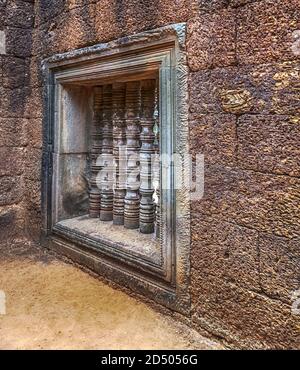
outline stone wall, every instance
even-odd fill
[[[31,164],[30,147],[34,134],[32,124],[32,112],[27,102],[31,92],[30,75],[29,71],[32,52],[32,33],[34,22],[34,8],[33,1],[1,0],[0,5],[0,36],[1,40],[0,63],[0,190],[0,241],[10,246],[15,242],[21,241],[26,235],[26,229],[29,221],[25,215],[32,200],[39,197],[38,191],[29,197],[28,187],[31,180],[29,168]],[[40,141],[37,145],[41,145]]]
[[[299,316],[291,316],[291,291],[300,289],[300,181],[299,177],[300,129],[300,59],[292,52],[293,32],[300,28],[300,4],[298,0],[268,1],[199,1],[203,6],[194,19],[189,20],[189,34],[188,49],[191,72],[190,79],[190,138],[193,151],[199,150],[205,153],[205,191],[203,199],[192,204],[192,261],[191,288],[193,305],[192,312],[192,321],[197,325],[214,331],[235,343],[255,346],[300,347]]]
[[[299,56],[292,52],[293,31],[300,29],[300,0],[108,0],[42,0],[34,1],[1,1],[0,28],[6,33],[6,54],[0,56],[1,70],[0,142],[1,158],[0,229],[2,238],[21,236],[23,229],[31,239],[38,240],[40,225],[40,182],[42,127],[41,60],[56,53],[115,39],[119,37],[177,22],[188,22],[187,48],[190,71],[189,91],[190,97],[190,136],[192,153],[205,153],[205,198],[192,203],[191,290],[192,303],[191,324],[196,328],[224,338],[234,345],[257,347],[300,347],[300,316],[291,315],[291,291],[300,289],[300,159],[300,118],[299,81],[300,69]]]

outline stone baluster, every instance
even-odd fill
[[[143,80],[141,83],[141,114],[140,119],[141,131],[140,166],[141,164],[140,176],[141,180],[140,187],[140,193],[141,197],[140,204],[140,232],[146,234],[150,234],[154,232],[155,211],[154,206],[153,195],[154,191],[152,179],[151,158],[155,154],[154,142],[155,136],[153,130],[154,124],[155,94],[156,80]]]
[[[113,86],[112,96],[113,112],[113,152],[115,164],[115,184],[113,204],[113,223],[117,225],[124,225],[124,200],[126,192],[126,138],[125,111],[125,83],[114,83]]]
[[[89,203],[89,213],[90,217],[95,218],[99,217],[100,213],[100,200],[101,196],[99,187],[97,185],[97,176],[100,170],[97,160],[101,152],[101,132],[102,110],[102,87],[94,87],[93,119],[92,123],[91,136],[92,142],[90,154],[91,160],[91,165],[90,172],[91,176],[90,180]]]
[[[135,229],[139,228],[139,208],[140,204],[139,183],[140,179],[139,170],[139,160],[140,138],[139,112],[140,106],[140,83],[136,81],[126,83],[126,145],[127,167],[126,193],[124,207],[124,227],[130,229]]]
[[[155,184],[155,194],[156,198],[155,217],[156,236],[160,241],[161,237],[161,206],[160,201],[161,203],[160,184],[160,174],[159,147],[159,143],[157,140],[155,147],[155,154],[157,157],[155,161],[154,168],[154,174],[153,176]]]
[[[105,221],[109,221],[113,220],[113,193],[114,171],[113,164],[113,136],[112,113],[112,85],[103,85],[103,121],[102,138],[101,173],[101,195],[100,216],[100,220]]]
[[[154,145],[155,157],[154,162],[152,167],[153,175],[153,186],[155,190],[154,194],[155,202],[155,225],[156,231],[155,229],[157,239],[161,240],[161,204],[160,181],[160,137],[159,114],[159,93],[158,80],[157,83],[155,101],[155,114],[154,112],[155,120],[154,130],[155,136]]]

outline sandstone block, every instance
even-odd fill
[[[43,138],[42,118],[38,118],[36,119],[27,119],[23,121],[25,121],[26,133],[28,144],[31,148],[41,149],[42,148]]]
[[[26,96],[25,101],[24,117],[31,119],[32,118],[41,118],[43,115],[43,91],[41,87],[37,87],[35,88],[28,88],[24,89],[24,95]]]
[[[205,163],[231,165],[235,165],[235,153],[237,144],[236,135],[236,119],[235,115],[229,114],[216,114],[214,115],[203,115],[192,121],[190,125],[190,150],[193,155],[200,154],[204,154]]]
[[[23,237],[24,235],[24,224],[25,226],[24,217],[24,213],[22,207],[16,206],[11,206],[9,207],[0,207],[0,242],[4,243],[8,242],[14,244],[14,241]]]
[[[246,113],[262,113],[260,114],[272,113],[294,115],[299,116],[300,112],[299,85],[300,69],[300,65],[298,61],[292,61],[288,62],[253,66],[218,68],[211,71],[201,71],[190,73],[190,111],[194,117],[200,114],[217,113],[227,112],[240,115]]]
[[[258,233],[254,230],[249,229],[214,218],[208,217],[192,212],[192,240],[191,265],[195,272],[204,278],[208,275],[233,282],[237,285],[259,291],[260,287],[259,282],[259,258],[257,245]]]
[[[0,111],[0,115],[3,119],[5,117],[10,118],[14,117],[18,118],[22,118],[24,116],[25,104],[25,89],[21,88],[13,89],[5,89],[0,86],[0,98],[1,102]]]
[[[219,9],[227,8],[228,6],[228,2],[231,0],[194,0],[195,6],[198,11],[203,11],[201,12],[209,11],[213,11]]]
[[[142,2],[138,0],[127,0],[122,2],[116,1],[105,0],[96,4],[96,17],[95,22],[97,39],[102,42],[115,39],[116,38],[151,29],[166,25],[166,24],[177,23],[186,21],[193,11],[189,0],[179,0],[175,2],[168,0],[160,0],[153,2]]]
[[[3,79],[2,86],[5,88],[9,88],[13,89],[23,87],[24,85],[25,65],[24,60],[18,58],[7,56],[2,58],[2,67]]]
[[[24,151],[22,148],[8,147],[0,147],[0,156],[1,160],[0,171],[0,176],[14,176],[22,174],[24,170],[24,164],[23,160],[24,155]]]
[[[25,120],[21,119],[11,118],[0,118],[0,147],[21,147],[27,145],[27,138],[25,126],[26,126]]]
[[[295,176],[300,176],[300,145],[299,141],[300,133],[300,118],[292,116],[270,115],[257,115],[259,116],[244,115],[239,118],[237,127],[238,145],[238,163],[240,167],[250,169],[257,171]]]
[[[292,38],[293,31],[300,29],[300,9],[298,0],[270,0],[266,1],[260,1],[252,2],[238,9],[237,16],[237,57],[240,64],[256,64],[274,61],[292,59],[296,58],[292,51],[293,37]]]
[[[28,147],[26,151],[25,160],[25,169],[24,174],[26,179],[35,180],[40,180],[41,178],[41,162],[42,152],[40,149],[32,148]]]
[[[231,9],[226,9],[224,10],[219,10],[211,14],[203,13],[199,14],[196,18],[191,19],[188,24],[188,29],[187,48],[189,65],[192,71],[211,68],[228,66],[234,64],[236,59],[235,56],[235,11]]]
[[[0,206],[9,205],[21,201],[23,196],[23,185],[21,176],[3,176],[1,177],[0,178],[0,190],[1,188],[0,197]]]
[[[23,58],[31,56],[32,52],[32,29],[25,29],[12,27],[8,27],[6,31],[6,50],[8,55],[12,55],[14,56]]]
[[[204,197],[200,200],[192,202],[192,212],[202,214],[221,217],[224,220],[228,220],[242,226],[290,238],[300,237],[300,210],[299,206],[300,192],[300,180],[297,178],[292,178],[288,176],[278,176],[237,169],[215,165],[207,165],[205,169],[205,175]]]
[[[297,316],[291,314],[291,307],[282,303],[268,298],[260,294],[238,287],[230,282],[212,277],[199,278],[194,270],[192,270],[192,319],[195,324],[214,332],[216,335],[225,336],[229,340],[236,345],[248,348],[275,348],[279,349],[288,348],[300,348],[299,335],[299,320]]]
[[[300,289],[300,238],[290,239],[262,233],[259,237],[260,263],[260,270],[261,282],[263,290],[269,295],[285,302],[290,305],[292,304],[292,292]]]
[[[33,14],[34,8],[33,3],[29,2],[22,1],[16,0],[8,0],[6,8],[5,25],[14,27],[25,28],[29,28],[33,27],[34,21],[34,12]]]

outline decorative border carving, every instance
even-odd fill
[[[55,110],[59,100],[58,93],[64,84],[76,81],[92,81],[96,78],[109,80],[122,75],[145,73],[149,71],[158,71],[160,84],[161,147],[169,153],[176,153],[184,160],[189,152],[188,135],[188,69],[186,59],[185,43],[186,25],[181,23],[145,32],[107,43],[55,55],[41,62],[44,75],[44,131],[42,205],[43,221],[43,244],[59,252],[120,284],[128,287],[184,314],[188,314],[190,309],[190,299],[188,289],[190,262],[190,194],[188,188],[174,189],[174,169],[161,169],[163,177],[169,179],[169,189],[161,193],[162,204],[175,204],[175,207],[164,207],[161,220],[163,252],[161,266],[133,254],[129,255],[106,244],[66,230],[53,219],[53,156],[54,140]],[[182,166],[185,176],[189,176],[189,165]]]

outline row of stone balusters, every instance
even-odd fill
[[[113,221],[117,225],[122,225],[130,230],[139,228],[142,233],[149,234],[154,232],[155,226],[155,207],[153,199],[154,188],[152,178],[151,157],[155,152],[154,116],[156,80],[150,80],[135,81],[95,87],[94,96],[94,111],[92,131],[90,198],[90,217],[99,217],[103,221]],[[112,169],[115,165],[115,179]],[[100,179],[99,177],[100,170],[102,170]]]

